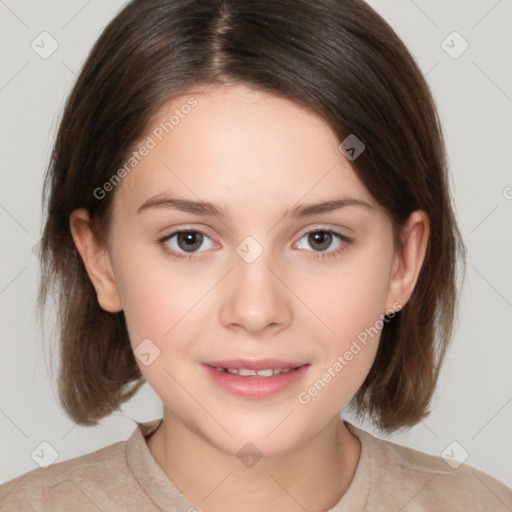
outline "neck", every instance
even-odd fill
[[[232,512],[236,511],[253,512],[264,510],[310,511],[325,512],[336,505],[348,489],[355,473],[361,452],[360,442],[347,428],[339,417],[334,418],[324,429],[289,453],[270,457],[265,456],[248,468],[236,456],[227,454],[190,430],[165,408],[164,419],[159,429],[147,440],[148,447],[156,461],[174,484],[187,499],[201,509],[205,508],[210,512]]]

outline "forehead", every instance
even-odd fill
[[[152,195],[169,192],[211,199],[227,204],[237,202],[247,208],[286,202],[292,204],[307,196],[322,198],[333,194],[354,195],[371,202],[371,196],[357,176],[350,163],[338,149],[339,141],[330,126],[317,114],[287,99],[255,90],[243,85],[217,86],[192,90],[167,102],[153,118],[135,148],[146,149],[116,191],[134,207]]]

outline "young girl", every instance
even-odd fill
[[[426,417],[452,329],[456,300],[457,260],[464,255],[451,204],[441,130],[430,92],[414,60],[386,22],[361,0],[133,0],[109,24],[91,52],[65,107],[46,180],[47,217],[41,247],[42,268],[41,307],[54,291],[58,299],[60,330],[60,397],[68,415],[80,425],[93,425],[120,407],[147,381],[164,402],[163,419],[139,424],[128,441],[27,473],[1,486],[0,505],[4,511],[230,511],[512,510],[512,492],[503,484],[476,469],[381,440],[339,417],[346,404],[386,433],[413,426]]]

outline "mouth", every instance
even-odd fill
[[[285,361],[273,359],[251,360],[237,360],[208,362],[202,364],[211,380],[223,390],[245,398],[265,398],[281,393],[301,380],[304,376],[310,364],[294,361]]]
[[[244,377],[260,377],[269,378],[283,373],[287,373],[291,371],[297,370],[300,366],[295,367],[277,368],[272,369],[272,368],[257,370],[247,368],[219,367],[214,367],[214,370]]]

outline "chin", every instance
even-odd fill
[[[300,430],[300,425],[295,421],[291,420],[293,413],[287,418],[288,413],[282,415],[277,419],[273,418],[271,422],[260,419],[251,421],[250,416],[246,416],[241,422],[232,421],[223,423],[226,429],[233,437],[229,436],[225,431],[219,432],[218,429],[214,438],[208,437],[208,441],[226,454],[239,457],[249,456],[262,457],[279,457],[292,451],[308,437],[308,432]]]

